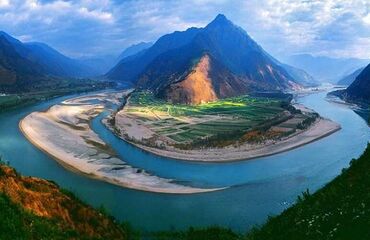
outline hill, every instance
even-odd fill
[[[339,80],[337,84],[340,85],[348,86],[353,83],[358,75],[363,71],[364,67],[362,68],[360,68],[349,74],[344,76],[343,78]]]
[[[358,75],[353,83],[345,90],[344,94],[344,98],[353,101],[357,101],[361,102],[370,103],[370,63],[367,67],[366,66],[362,72]]]
[[[368,227],[368,220],[370,217],[370,212],[368,207],[370,203],[369,187],[370,177],[369,171],[370,167],[370,143],[363,155],[357,160],[352,160],[348,169],[344,169],[341,174],[323,188],[311,195],[308,191],[298,198],[298,202],[292,207],[285,211],[279,216],[269,219],[268,223],[251,233],[247,239],[251,239],[256,240],[261,239],[265,240],[272,239],[276,240],[283,239],[359,239],[369,239],[370,235],[370,230]]]
[[[177,32],[163,36],[151,47],[145,51],[124,59],[105,75],[110,79],[121,81],[136,82],[139,88],[148,89],[154,91],[156,95],[169,101],[179,103],[189,103],[194,104],[211,101],[221,98],[234,96],[253,91],[280,91],[299,88],[303,87],[275,60],[271,57],[242,29],[235,25],[224,16],[220,14],[204,28],[191,28],[183,32]]]
[[[116,223],[113,219],[85,204],[79,200],[71,193],[59,188],[55,183],[38,178],[21,176],[13,169],[1,163],[0,168],[0,239],[127,239],[127,235],[124,230],[123,226]]]

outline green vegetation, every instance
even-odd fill
[[[286,239],[356,239],[370,239],[370,147],[370,143],[363,155],[358,160],[352,159],[349,169],[344,169],[341,174],[323,188],[312,195],[308,192],[304,193],[303,197],[299,197],[297,202],[294,206],[283,212],[280,216],[272,218],[263,226],[259,229],[255,229],[248,235],[247,239],[260,240],[275,239],[273,240]]]
[[[226,229],[218,227],[208,227],[210,228],[202,229],[190,228],[186,231],[176,231],[160,232],[153,234],[153,236],[149,239],[164,240],[239,240],[243,237],[242,236],[235,233],[229,229]]]
[[[132,230],[125,224],[119,224],[104,211],[98,211],[87,205],[80,200],[72,193],[66,190],[59,188],[54,182],[45,180],[21,176],[0,157],[0,239],[4,240],[9,239],[135,239],[129,236],[135,236],[136,232]]]
[[[146,91],[136,91],[130,95],[129,103],[125,109],[127,115],[134,118],[141,124],[145,125],[159,136],[163,136],[172,141],[174,146],[183,149],[190,149],[206,147],[222,147],[234,144],[240,144],[246,141],[256,141],[260,142],[272,138],[279,138],[295,132],[296,129],[303,129],[307,127],[319,116],[316,114],[304,114],[290,105],[290,95],[284,94],[272,95],[272,97],[260,96],[253,97],[248,95],[229,98],[207,103],[197,105],[171,104],[160,99],[154,97],[153,93]],[[287,124],[289,119],[295,119],[289,126],[279,126],[279,124]],[[280,128],[274,129],[270,128],[277,125]]]
[[[248,233],[244,235],[238,235],[229,230],[217,227],[202,229],[195,229],[191,228],[186,231],[176,232],[173,231],[154,234],[153,239],[162,240],[213,240],[217,239],[236,240],[324,240],[332,239],[345,240],[365,240],[370,239],[370,148],[370,143],[361,158],[351,160],[349,169],[343,169],[342,173],[324,187],[312,195],[308,190],[298,197],[296,204],[286,210],[278,216],[274,217],[270,217],[266,224],[258,228],[254,228]]]
[[[0,239],[6,240],[7,239],[11,240],[14,239],[68,239],[75,238],[79,235],[76,231],[70,230],[66,231],[58,227],[57,222],[50,219],[39,217],[25,210],[21,207],[13,202],[4,194],[0,193]]]
[[[0,94],[0,112],[13,108],[26,105],[30,105],[43,100],[47,100],[52,98],[61,96],[69,94],[85,92],[102,89],[115,86],[110,82],[100,82],[92,80],[77,80],[76,78],[75,83],[70,83],[74,80],[66,80],[56,87],[51,87],[46,90],[40,90],[28,92],[20,93],[15,93],[3,95]]]

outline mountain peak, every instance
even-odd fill
[[[231,21],[227,19],[225,15],[221,14],[218,14],[216,17],[209,25],[214,24],[226,24],[231,23]]]
[[[222,20],[223,21],[228,20],[224,14],[218,14],[215,19],[216,20],[220,20],[218,21]]]
[[[237,26],[224,15],[222,14],[218,14],[214,20],[207,25],[205,29],[218,29],[219,31],[219,28],[234,29],[238,28]]]

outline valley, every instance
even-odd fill
[[[368,41],[370,32],[368,6],[365,2],[301,1],[215,1],[66,1],[0,1],[0,9],[4,16],[0,22],[0,239],[58,239],[187,240],[284,240],[295,239],[320,240],[369,239],[370,196],[368,192],[370,179],[370,66]]]
[[[104,205],[110,213],[120,220],[128,221],[137,229],[164,230],[174,226],[178,229],[194,226],[226,225],[232,222],[231,229],[244,231],[259,223],[263,223],[268,215],[279,213],[294,201],[297,195],[308,188],[313,191],[336,176],[348,163],[351,158],[360,156],[370,136],[368,127],[362,119],[350,109],[325,100],[326,93],[322,92],[298,97],[296,102],[315,110],[323,117],[332,119],[342,126],[341,130],[327,137],[293,150],[255,160],[224,163],[204,163],[175,160],[150,154],[114,136],[101,122],[109,113],[100,115],[92,120],[90,128],[117,153],[117,158],[124,160],[127,164],[164,179],[172,179],[177,183],[204,188],[226,188],[221,191],[216,191],[203,194],[193,194],[182,196],[175,194],[158,194],[150,192],[134,191],[88,177],[59,164],[54,158],[33,146],[19,131],[18,122],[32,112],[44,112],[49,108],[73,97],[54,99],[16,110],[0,113],[1,127],[0,154],[11,161],[11,165],[24,174],[53,180],[63,187],[71,190],[90,204],[97,207]],[[188,211],[183,205],[192,207],[195,211]],[[148,205],[148,197],[152,201]],[[263,170],[264,174],[257,174]],[[90,103],[99,103],[89,100]],[[24,156],[28,156],[26,161]],[[251,201],[250,196],[254,196]]]

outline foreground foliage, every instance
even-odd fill
[[[252,229],[248,234],[242,236],[236,234],[229,230],[215,227],[204,229],[192,229],[182,232],[164,232],[156,234],[154,239],[161,240],[216,240],[220,239],[233,240],[319,240],[335,239],[346,240],[365,240],[370,239],[370,143],[367,149],[359,159],[352,159],[349,169],[344,169],[341,175],[336,178],[314,194],[310,194],[309,191],[304,192],[302,196],[298,197],[297,203],[278,216],[270,218],[266,224],[259,228]]]
[[[133,240],[146,239],[170,240],[281,240],[298,239],[302,240],[339,239],[353,239],[360,240],[370,239],[370,143],[363,155],[358,159],[352,159],[349,169],[344,169],[341,175],[313,194],[308,191],[298,198],[297,203],[278,216],[270,218],[266,224],[259,228],[254,229],[245,235],[235,233],[228,229],[213,227],[202,229],[191,228],[185,231],[166,231],[142,235],[135,231],[127,224],[118,224],[112,219],[84,204],[69,192],[60,190],[54,183],[39,179],[20,176],[12,169],[1,162],[0,170],[0,239],[129,239]],[[54,214],[48,217],[48,213]]]
[[[272,239],[338,239],[370,239],[370,143],[363,155],[357,160],[353,159],[350,164],[349,168],[343,170],[342,174],[337,177],[323,188],[311,196],[308,192],[299,198],[297,204],[287,210],[277,217],[272,218],[260,229],[256,229],[247,237],[254,240],[261,239],[265,240]]]
[[[214,226],[216,227],[211,227],[204,229],[189,228],[187,231],[177,231],[159,232],[154,234],[153,239],[160,240],[207,240],[205,239],[214,240],[237,240],[241,239],[241,235],[239,235],[231,231],[231,230],[218,227]]]
[[[96,210],[77,199],[72,193],[65,190],[61,190],[55,183],[41,179],[21,176],[13,169],[7,166],[2,162],[0,165],[0,239],[106,239],[128,239],[125,230],[125,226],[119,224],[102,212]]]

